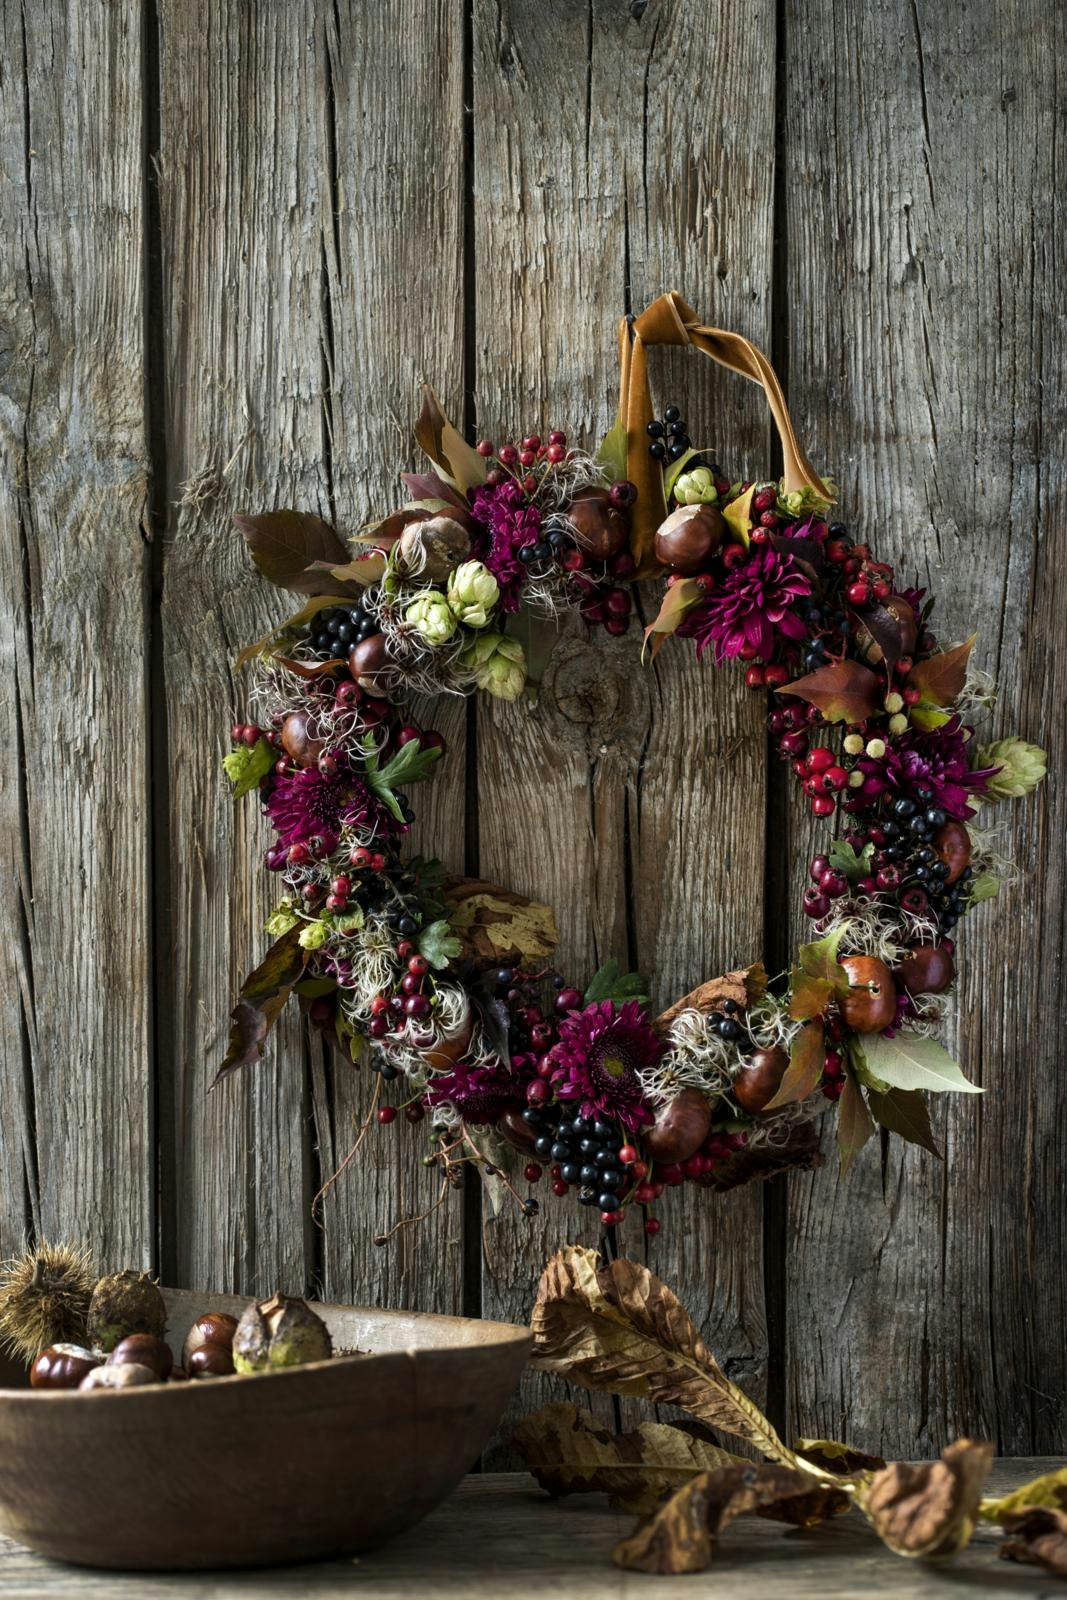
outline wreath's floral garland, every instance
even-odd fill
[[[482,691],[514,701],[527,682],[523,647],[507,625],[520,608],[551,616],[568,607],[618,635],[631,623],[629,512],[635,498],[616,427],[593,459],[571,448],[563,432],[470,449],[429,398],[416,432],[436,470],[406,479],[410,502],[361,536],[354,557],[323,522],[287,511],[237,520],[265,576],[308,597],[301,611],[252,649],[255,722],[235,726],[226,768],[239,794],[257,788],[276,837],[265,858],[284,892],[266,926],[277,942],[241,991],[222,1073],[259,1058],[270,1026],[291,992],[354,1061],[365,1057],[428,1137],[428,1159],[453,1183],[468,1160],[500,1173],[510,1145],[524,1152],[529,1185],[549,1170],[553,1191],[597,1208],[606,1226],[686,1180],[721,1189],[818,1159],[814,1114],[839,1100],[838,1142],[845,1167],[879,1124],[935,1151],[923,1090],[973,1090],[936,1038],[954,978],[956,924],[1009,870],[984,819],[991,801],[1027,793],[1045,773],[1043,752],[1015,738],[980,747],[970,720],[994,700],[991,681],[967,667],[973,640],[942,650],[929,624],[932,602],[854,540],[811,489],[787,495],[778,483],[733,483],[692,449],[676,408],[648,426],[650,455],[663,465],[668,516],[656,535],[656,556],[670,572],[661,610],[646,634],[653,656],[671,632],[694,640],[698,657],[742,660],[748,686],[775,694],[768,724],[818,816],[838,819],[831,844],[812,860],[804,905],[814,930],[789,973],[772,986],[760,965],[709,982],[654,1019],[641,980],[609,963],[584,990],[552,967],[555,927],[550,910],[488,884],[447,877],[438,863],[399,853],[412,817],[406,790],[440,763],[443,737],[406,720],[399,704],[409,693]],[[503,1177],[528,1215],[538,1206]],[[391,1102],[376,1109],[381,1124],[397,1118]]]

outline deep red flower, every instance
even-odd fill
[[[495,576],[500,587],[502,609],[507,612],[518,611],[526,569],[517,554],[519,549],[537,543],[541,536],[541,515],[537,507],[529,504],[521,486],[511,478],[501,485],[480,485],[470,492],[471,511],[477,525],[471,551]]]
[[[315,766],[276,777],[265,810],[277,832],[279,845],[290,846],[318,835],[324,840],[327,853],[337,848],[343,828],[358,832],[365,840],[398,830],[393,817],[360,777],[346,766],[331,777],[324,777]]]
[[[653,1119],[637,1074],[640,1069],[656,1064],[667,1048],[652,1030],[646,1014],[637,1001],[626,1002],[617,1012],[612,1001],[604,1001],[570,1013],[559,1026],[559,1040],[549,1053],[556,1065],[550,1079],[556,1096],[561,1101],[580,1101],[580,1114],[615,1121],[634,1131]]]
[[[502,1060],[497,1059],[487,1064],[473,1065],[460,1061],[447,1072],[435,1074],[427,1083],[424,1096],[432,1107],[447,1102],[454,1106],[464,1121],[474,1126],[494,1124],[505,1111],[525,1106],[525,1084],[531,1074],[509,1069]]]
[[[797,603],[811,595],[811,583],[790,553],[763,546],[743,565],[729,571],[706,601],[682,621],[678,634],[696,639],[698,658],[713,644],[716,662],[739,656],[747,645],[766,661],[771,659],[777,639],[781,636],[796,641],[807,637],[808,627],[795,611]]]

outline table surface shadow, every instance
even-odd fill
[[[552,1502],[525,1473],[470,1475],[452,1497],[409,1535],[378,1551],[355,1558],[289,1567],[227,1573],[156,1574],[97,1572],[44,1559],[0,1537],[0,1597],[10,1600],[154,1600],[180,1595],[187,1600],[226,1600],[246,1596],[328,1599],[357,1594],[367,1600],[506,1595],[583,1600],[680,1600],[683,1595],[720,1593],[734,1600],[768,1600],[871,1596],[915,1600],[964,1594],[992,1597],[1062,1595],[1067,1589],[1039,1569],[999,1560],[997,1532],[980,1526],[969,1549],[950,1563],[933,1565],[904,1560],[888,1553],[856,1513],[816,1530],[794,1530],[749,1516],[729,1528],[710,1574],[668,1578],[621,1571],[610,1563],[613,1544],[632,1529],[635,1518],[611,1509],[602,1494]],[[999,1461],[989,1483],[991,1493],[1002,1493],[1062,1463],[1036,1458]]]

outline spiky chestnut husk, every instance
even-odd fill
[[[151,1334],[162,1340],[166,1326],[166,1309],[160,1289],[147,1273],[127,1270],[102,1277],[94,1288],[87,1318],[88,1341],[95,1347],[110,1353],[126,1336],[137,1333]]]
[[[332,1356],[332,1340],[326,1325],[302,1299],[277,1293],[269,1299],[249,1306],[240,1319],[233,1341],[233,1361],[237,1373],[251,1374],[328,1359]]]
[[[95,1277],[88,1252],[72,1245],[43,1242],[0,1267],[0,1346],[25,1363],[32,1363],[43,1350],[55,1344],[85,1344],[87,1318]]]

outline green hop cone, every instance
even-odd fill
[[[1010,737],[985,746],[976,752],[972,764],[977,770],[995,766],[1000,769],[988,779],[987,798],[993,799],[1022,797],[1031,792],[1046,776],[1047,764],[1046,752],[1042,748],[1015,737]]]
[[[321,948],[326,942],[329,936],[329,928],[323,920],[308,921],[298,937],[298,945],[307,950],[315,950]]]
[[[446,643],[456,631],[457,621],[444,594],[437,591],[429,591],[410,602],[405,611],[405,619],[430,646],[440,646]]]
[[[717,502],[718,496],[713,475],[708,467],[698,467],[680,475],[675,484],[673,492],[677,505],[710,504]]]
[[[292,929],[300,919],[292,900],[285,897],[275,908],[265,923],[265,931],[275,937],[281,937]]]
[[[461,564],[450,577],[447,593],[448,604],[457,621],[473,629],[484,629],[499,598],[499,586],[495,577],[480,561],[472,560]]]
[[[526,667],[523,649],[519,641],[495,632],[482,634],[461,658],[461,665],[473,673],[478,687],[503,700],[514,701],[521,695],[526,682]]]
[[[800,516],[804,514],[825,515],[833,501],[819,495],[808,485],[804,485],[801,489],[788,492],[784,491],[784,484],[779,483],[777,505],[780,512],[792,516]],[[823,479],[832,495],[836,496],[836,486],[831,479]]]

